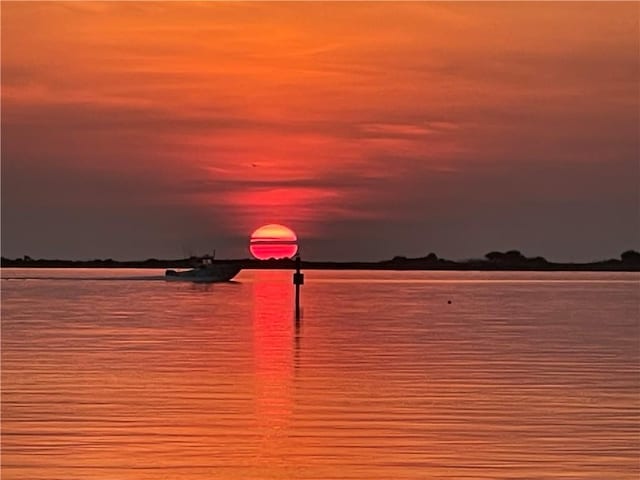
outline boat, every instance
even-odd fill
[[[226,282],[231,280],[242,270],[239,264],[230,262],[228,263],[214,263],[212,257],[202,257],[198,265],[193,269],[182,271],[178,271],[170,269],[166,270],[164,278],[168,281],[187,281],[199,283],[203,283]]]

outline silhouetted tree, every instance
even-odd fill
[[[640,255],[637,251],[631,250],[627,250],[629,251],[626,251],[621,254],[621,258],[624,263],[635,264],[640,264]]]
[[[548,262],[544,257],[540,256],[536,257],[528,259],[528,261],[533,263],[540,264],[547,264]]]
[[[502,260],[504,256],[503,252],[493,251],[488,253],[485,256],[486,259],[493,262]]]
[[[517,264],[528,261],[527,259],[520,251],[516,250],[510,250],[505,253],[494,251],[486,254],[485,258],[491,262],[505,264]]]

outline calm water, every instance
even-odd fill
[[[116,479],[121,480],[164,479],[639,479],[640,470],[640,276],[636,274],[579,273],[307,272],[303,295],[304,316],[299,327],[293,322],[291,271],[242,272],[235,283],[204,286],[163,282],[158,271],[138,270],[2,270],[2,479]]]

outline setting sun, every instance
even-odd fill
[[[294,256],[298,250],[296,233],[289,228],[285,226],[277,224],[269,224],[256,229],[251,236],[249,249],[252,255],[259,260],[289,258]]]

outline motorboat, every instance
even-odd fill
[[[187,281],[199,283],[203,283],[224,282],[229,281],[235,277],[241,270],[240,264],[230,262],[226,263],[220,262],[214,263],[212,257],[203,257],[195,268],[189,270],[179,271],[168,269],[165,273],[165,279],[169,281]]]

